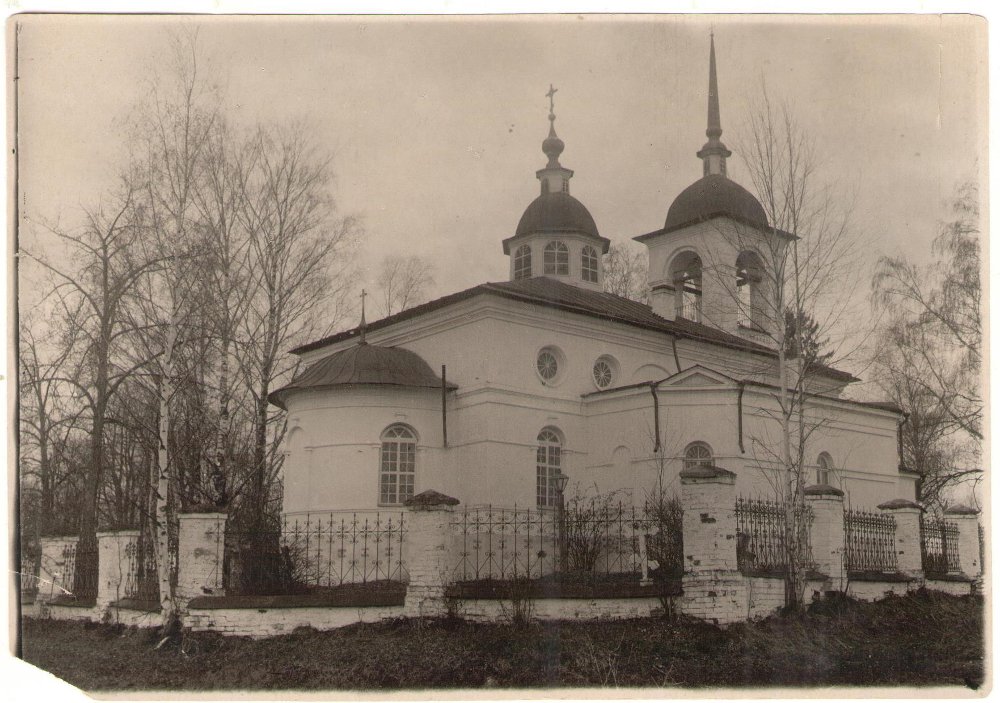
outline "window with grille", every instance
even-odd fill
[[[601,389],[605,389],[612,385],[616,376],[616,365],[613,359],[608,356],[603,356],[595,361],[592,371],[593,379],[596,386]]]
[[[531,277],[531,251],[529,246],[523,245],[516,250],[514,258],[514,280],[519,280]]]
[[[598,271],[599,261],[597,253],[595,249],[589,246],[584,246],[582,253],[582,276],[584,281],[598,283]]]
[[[553,429],[545,428],[539,434],[537,438],[538,443],[536,455],[536,484],[537,506],[542,507],[557,507],[559,501],[557,477],[561,472],[561,441],[559,436]]]
[[[569,275],[569,254],[567,246],[561,242],[551,242],[544,248],[544,274]]]
[[[684,468],[689,469],[701,467],[713,467],[713,457],[711,447],[703,442],[693,442],[686,447],[684,457]]]
[[[536,371],[541,379],[545,383],[553,383],[557,381],[560,373],[560,354],[556,348],[552,347],[546,347],[539,351],[536,357]]]
[[[392,425],[383,432],[382,437],[379,482],[379,503],[385,505],[395,505],[402,504],[414,495],[415,463],[416,435],[410,428],[404,425]]]

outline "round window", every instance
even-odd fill
[[[611,386],[617,378],[618,374],[618,365],[616,360],[612,356],[605,355],[598,358],[595,362],[592,369],[592,377],[595,384],[599,389],[605,389]]]
[[[538,355],[536,361],[536,368],[539,375],[543,380],[549,382],[554,380],[558,374],[559,368],[558,360],[555,354],[549,350],[542,350]]]
[[[614,372],[612,367],[608,360],[600,359],[594,364],[593,371],[593,376],[595,384],[602,389],[606,388],[611,385],[614,378]]]

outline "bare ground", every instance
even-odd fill
[[[693,621],[649,618],[619,621],[510,625],[476,625],[454,620],[400,620],[320,632],[306,630],[266,640],[219,636],[211,633],[186,634],[155,650],[159,637],[155,632],[48,620],[25,620],[22,631],[23,658],[85,690],[146,689],[230,690],[247,689],[361,689],[372,690],[433,688],[614,686],[618,687],[705,686],[953,685],[977,688],[983,683],[983,599],[921,592],[872,604],[841,600],[814,604],[805,617],[776,617],[723,629]]]

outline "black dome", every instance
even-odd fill
[[[284,387],[270,394],[269,401],[281,408],[285,408],[284,400],[290,393],[300,390],[349,385],[387,385],[426,388],[441,388],[441,382],[424,359],[412,351],[398,347],[384,347],[362,343],[333,354],[314,363]],[[456,388],[454,384],[448,383],[449,388]]]
[[[577,232],[597,238],[600,236],[593,218],[583,204],[567,193],[555,192],[541,195],[529,204],[517,225],[515,238],[539,232]]]
[[[706,220],[714,216],[725,215],[742,222],[763,229],[768,227],[767,217],[763,207],[754,195],[735,182],[722,175],[713,174],[704,177],[688,187],[678,195],[669,208],[664,230],[674,230],[683,226]]]

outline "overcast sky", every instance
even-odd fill
[[[771,94],[789,101],[801,126],[813,137],[823,158],[823,176],[855,197],[855,223],[872,247],[872,254],[901,251],[924,258],[956,184],[985,167],[985,21],[971,17],[813,18],[692,16],[607,18],[565,16],[533,19],[196,18],[210,71],[226,88],[227,106],[237,122],[306,120],[335,154],[336,197],[342,211],[360,216],[367,232],[363,258],[370,271],[385,253],[420,254],[438,264],[435,296],[508,276],[500,241],[512,234],[521,214],[540,189],[533,173],[546,163],[539,147],[547,132],[548,85],[556,84],[557,132],[567,145],[560,162],[575,171],[570,191],[590,209],[601,233],[616,242],[662,227],[671,199],[702,174],[695,152],[704,144],[709,32],[715,26],[724,141],[735,151],[748,100],[765,80]],[[33,246],[32,219],[78,221],[80,204],[94,204],[107,190],[123,161],[121,124],[166,45],[165,30],[190,20],[135,17],[29,17],[20,37],[20,86],[22,245]],[[751,187],[737,152],[730,161],[729,176]]]

